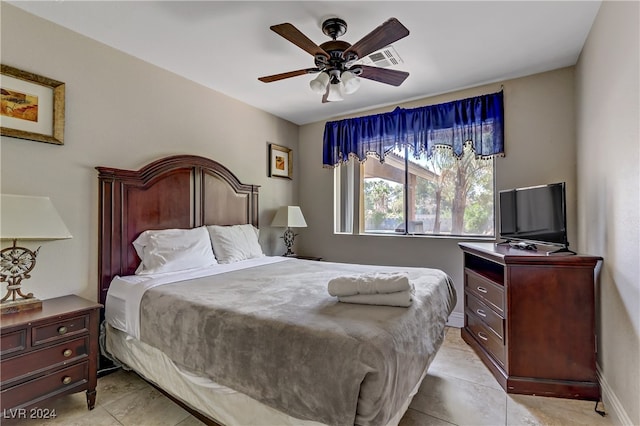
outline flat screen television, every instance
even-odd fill
[[[566,220],[566,205],[565,182],[536,186],[499,191],[500,230],[500,237],[508,242],[512,241],[538,243],[568,248]]]

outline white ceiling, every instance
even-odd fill
[[[575,64],[600,6],[600,1],[378,1],[324,2],[226,1],[60,1],[9,1],[15,6],[280,117],[297,124],[304,124],[375,107],[390,105],[469,87],[542,72]],[[400,88],[364,79],[360,89],[341,102],[321,103],[321,96],[310,91],[309,82],[315,75],[305,75],[270,83],[258,82],[257,77],[313,67],[313,57],[269,29],[271,25],[289,22],[318,45],[330,39],[322,33],[321,24],[325,18],[338,16],[348,23],[347,33],[338,39],[353,44],[390,17],[395,17],[410,30],[410,35],[393,44],[404,63],[395,68],[411,73]]]

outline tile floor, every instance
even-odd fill
[[[460,337],[460,329],[448,327],[445,341],[412,403],[399,426],[502,425],[612,425],[608,417],[602,417],[594,412],[595,402],[517,395],[507,395],[475,354]],[[194,417],[164,396],[133,373],[118,371],[98,379],[97,405],[93,411],[87,412],[84,392],[64,397],[51,404],[51,408],[55,408],[58,417],[48,420],[13,420],[1,419],[4,426],[17,425],[122,425],[126,426],[145,425],[190,426],[203,424]]]

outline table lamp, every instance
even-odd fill
[[[32,240],[37,241],[67,239],[72,237],[51,201],[48,197],[0,194],[0,240],[13,240],[13,246],[0,250],[0,282],[7,282],[7,291],[0,301],[0,310],[1,314],[13,313],[33,309],[41,309],[43,303],[34,297],[33,293],[24,294],[21,289],[23,280],[30,278],[30,272],[34,269],[39,248],[34,251],[27,248],[17,246],[17,240]]]
[[[306,222],[299,206],[281,206],[278,210],[270,226],[279,227],[286,227],[283,237],[287,250],[284,256],[294,256],[295,254],[292,250],[295,236],[297,236],[291,228],[300,227],[307,227]]]

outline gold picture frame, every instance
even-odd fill
[[[269,144],[269,176],[290,179],[292,179],[293,175],[292,150],[286,147],[274,144]]]
[[[60,145],[64,145],[65,99],[65,83],[21,70],[2,64],[0,86],[1,86],[0,135]]]

